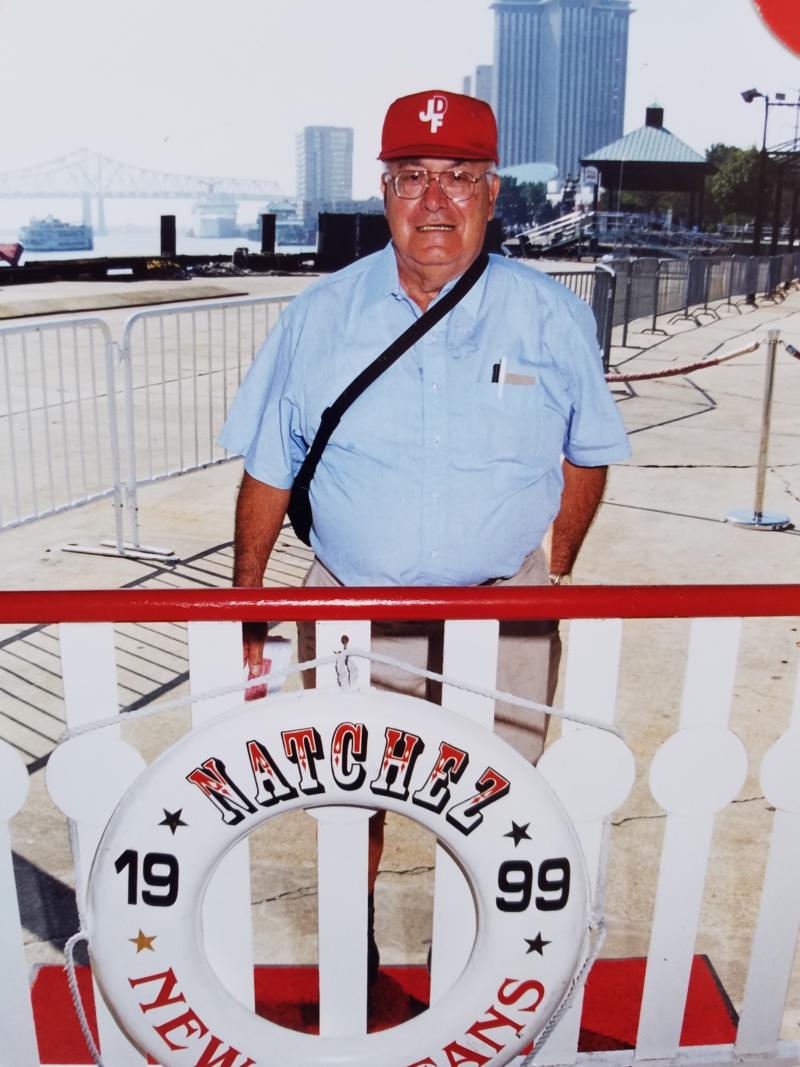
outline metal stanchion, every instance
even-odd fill
[[[762,426],[757,471],[755,502],[753,509],[739,509],[729,512],[726,516],[726,521],[735,525],[764,530],[784,530],[792,524],[789,516],[774,512],[763,512],[763,505],[766,477],[776,354],[780,335],[780,330],[768,330],[766,374],[762,414]]]
[[[647,334],[660,334],[664,336],[669,336],[667,331],[657,327],[657,318],[659,313],[660,277],[661,273],[662,261],[658,259],[654,275],[652,301],[653,308],[651,326],[641,332]]]
[[[621,347],[628,347],[627,343],[628,337],[628,330],[631,319],[632,296],[634,277],[634,271],[637,259],[633,258],[628,261],[628,270],[626,278],[626,285],[625,300],[623,318],[623,329]]]

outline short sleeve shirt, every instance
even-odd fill
[[[526,265],[491,255],[488,269],[461,302],[366,390],[346,412],[321,456],[310,490],[314,522],[311,543],[319,559],[346,585],[470,585],[515,573],[525,556],[538,546],[560,507],[562,455],[578,466],[601,466],[630,456],[625,430],[604,379],[591,309],[563,286]],[[322,412],[421,312],[401,288],[392,245],[316,283],[294,300],[267,338],[241,386],[221,436],[224,447],[245,457],[245,468],[252,477],[279,488],[289,488],[318,429]]]

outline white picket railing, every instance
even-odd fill
[[[318,619],[318,654],[336,650],[344,633],[353,646],[369,646],[369,618],[445,618],[445,673],[472,684],[492,687],[496,661],[498,618],[562,618],[570,621],[563,707],[609,724],[615,720],[624,619],[690,618],[687,664],[674,684],[680,712],[677,731],[647,757],[650,791],[666,818],[650,931],[650,944],[635,1050],[577,1053],[581,1002],[578,997],[536,1061],[546,1065],[652,1063],[774,1067],[799,1063],[800,1044],[779,1039],[800,924],[800,684],[760,767],[761,786],[774,811],[768,860],[764,872],[754,936],[738,950],[748,965],[735,1044],[681,1047],[681,1027],[702,909],[712,836],[718,815],[737,801],[747,770],[747,752],[728,727],[743,617],[800,616],[800,586],[520,589],[152,592],[0,593],[0,622],[59,622],[66,719],[70,727],[105,717],[118,705],[112,622],[189,620],[191,689],[194,694],[241,680],[240,618]],[[322,1034],[362,1033],[365,1026],[365,958],[351,947],[364,943],[367,840],[365,815],[342,821],[322,814],[318,826],[320,1025]],[[592,880],[603,885],[611,815],[625,801],[633,781],[631,764],[603,732],[567,723],[540,761],[540,769],[561,798],[577,830]],[[26,772],[18,753],[0,741],[0,1062],[19,1067],[39,1064],[23,939],[11,865],[8,823],[25,802]],[[54,802],[76,821],[81,854],[75,877],[80,899],[90,858],[114,802],[143,764],[114,728],[93,754],[92,743],[56,758],[47,782]],[[208,956],[224,984],[245,1004],[253,1004],[253,971],[247,841],[228,857],[213,882],[204,910],[204,938]],[[475,919],[466,883],[452,861],[438,859],[434,903],[432,1003],[451,985],[468,956]],[[100,1041],[107,1067],[144,1063],[97,996]],[[455,712],[490,721],[492,701],[446,686],[442,703]],[[229,696],[195,706],[194,724],[240,703]],[[753,865],[744,836],[736,863]],[[335,684],[332,668],[324,668],[317,684]],[[359,666],[361,684],[368,682],[368,663]],[[103,783],[92,783],[91,773],[102,767]],[[651,670],[658,670],[659,650],[654,646]]]

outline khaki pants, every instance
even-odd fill
[[[537,702],[551,704],[556,687],[561,648],[557,621],[502,621],[501,625],[496,688]],[[411,663],[417,667],[442,673],[443,622],[376,622],[372,625],[372,648],[375,652]],[[497,702],[495,708],[495,732],[534,764],[543,751],[549,717],[542,713]],[[371,678],[374,686],[441,703],[441,684],[393,667],[372,663]],[[527,557],[516,574],[494,584],[526,586],[547,585],[548,566],[545,552],[540,547]],[[340,587],[342,583],[315,558],[304,580],[304,587]],[[315,659],[315,623],[301,622],[298,626],[298,653],[301,661]],[[314,687],[311,672],[305,672],[304,687]]]

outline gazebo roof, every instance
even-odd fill
[[[581,160],[582,165],[595,165],[602,162],[668,164],[692,164],[708,166],[704,157],[686,144],[661,125],[663,110],[655,106],[647,109],[647,124],[627,134],[618,140],[591,153]]]

